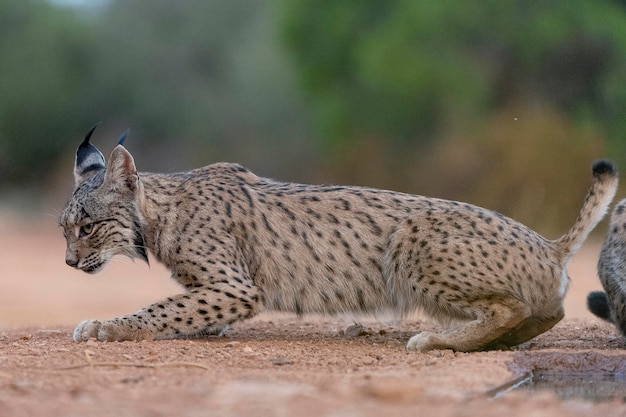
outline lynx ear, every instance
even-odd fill
[[[89,143],[90,138],[97,126],[96,124],[87,134],[84,140],[78,148],[76,152],[75,166],[74,170],[75,188],[77,188],[85,181],[100,171],[105,169],[105,162],[104,157],[100,151],[96,147]]]
[[[137,189],[139,178],[132,155],[121,145],[117,145],[112,152],[107,165],[104,182],[115,189],[135,191]]]

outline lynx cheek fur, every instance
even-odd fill
[[[184,338],[218,332],[230,323],[253,316],[262,308],[299,313],[373,313],[385,310],[394,312],[401,317],[418,309],[453,327],[439,333],[423,332],[411,337],[406,348],[411,350],[448,349],[468,351],[518,345],[553,327],[563,316],[562,301],[570,282],[565,269],[573,254],[604,215],[617,187],[617,173],[612,163],[600,160],[593,165],[593,181],[582,209],[572,228],[559,240],[549,241],[521,224],[495,212],[463,203],[369,188],[291,184],[261,178],[237,164],[220,163],[183,173],[169,174],[137,173],[132,155],[120,144],[114,149],[106,165],[103,155],[89,142],[91,131],[77,150],[75,169],[75,189],[60,219],[67,241],[66,264],[94,274],[114,255],[119,253],[146,260],[146,249],[171,269],[172,275],[187,291],[139,310],[134,314],[103,321],[87,320],[79,324],[73,336],[77,342],[95,338],[101,341]]]

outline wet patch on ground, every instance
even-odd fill
[[[489,391],[488,395],[494,397],[501,397],[507,393],[514,391],[521,391],[534,394],[539,393],[552,392],[562,399],[580,399],[594,402],[609,401],[617,401],[626,402],[626,354],[615,352],[604,353],[593,351],[572,353],[556,352],[521,352],[516,354],[509,368],[518,376]]]

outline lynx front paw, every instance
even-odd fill
[[[135,330],[134,331],[127,327],[117,319],[102,322],[95,320],[83,320],[76,328],[73,334],[73,338],[75,342],[87,341],[91,338],[95,338],[99,341],[104,341],[111,342],[116,341],[139,340],[151,340],[155,337],[150,333],[145,331]]]
[[[101,322],[97,320],[84,320],[76,327],[73,333],[73,340],[76,342],[80,342],[89,340],[91,338],[98,338],[98,331],[101,326]]]

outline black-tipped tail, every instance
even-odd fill
[[[590,312],[596,316],[600,318],[608,321],[612,321],[610,315],[610,310],[607,297],[605,293],[601,291],[595,291],[589,293],[587,297],[587,306]]]
[[[612,177],[617,175],[617,170],[614,164],[608,160],[602,159],[594,162],[592,166],[592,171],[594,176],[600,176],[607,175]]]
[[[582,208],[574,224],[566,234],[556,241],[566,264],[582,244],[590,233],[604,216],[616,192],[618,184],[618,176],[616,167],[611,161],[605,160],[596,160],[592,166],[592,183],[589,189]]]

